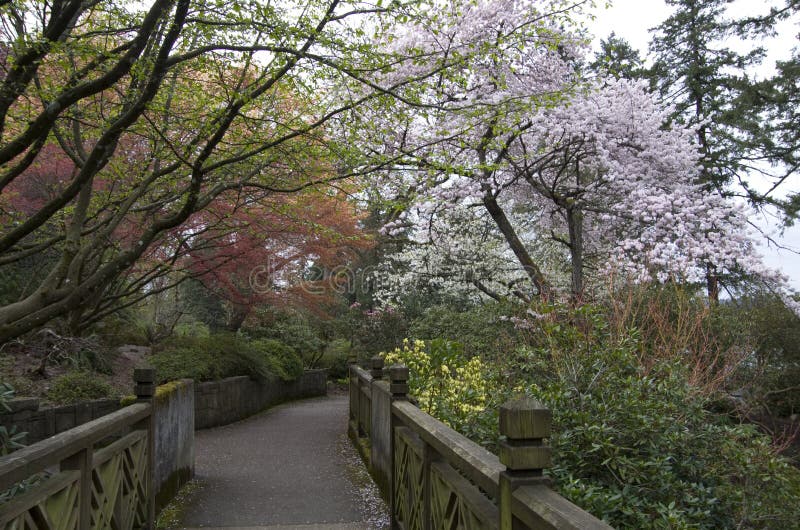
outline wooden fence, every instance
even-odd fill
[[[370,372],[351,364],[349,389],[350,401],[349,435],[368,449],[371,473],[389,496],[393,529],[415,530],[466,529],[498,529],[505,530],[544,529],[548,530],[611,529],[607,524],[576,506],[552,490],[543,471],[550,463],[550,449],[543,441],[550,436],[551,412],[533,400],[520,400],[504,404],[500,410],[500,432],[506,439],[501,443],[498,457],[417,408],[407,400],[409,368],[396,365],[384,371],[382,359],[375,357]]]
[[[0,506],[0,529],[61,529],[68,530],[153,528],[155,513],[153,486],[153,454],[152,399],[155,388],[155,370],[138,368],[135,372],[137,403],[24,448],[0,459],[0,491],[4,491],[38,473],[50,473],[40,484]]]

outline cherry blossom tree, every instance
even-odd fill
[[[440,212],[428,216],[429,222],[412,231],[400,250],[386,255],[376,273],[379,300],[385,304],[397,303],[405,292],[428,292],[475,299],[489,298],[497,300],[513,295],[529,302],[528,284],[525,274],[491,220],[479,207],[465,207],[445,208]]]
[[[445,19],[429,42],[418,35],[413,45],[433,48],[444,40],[457,46],[465,35],[484,32],[494,34],[503,45],[477,51],[460,76],[431,85],[420,99],[431,102],[431,109],[420,113],[409,112],[406,122],[387,137],[388,125],[381,131],[386,152],[403,152],[405,165],[397,168],[404,182],[411,180],[417,196],[415,213],[427,227],[447,207],[482,205],[527,275],[534,291],[544,298],[552,296],[552,283],[529,247],[532,233],[513,222],[508,211],[531,210],[536,241],[546,236],[566,249],[571,269],[571,295],[578,301],[585,292],[585,272],[607,275],[611,270],[637,281],[666,281],[699,282],[710,267],[720,276],[751,276],[778,286],[782,283],[780,275],[763,267],[747,228],[746,212],[717,193],[708,193],[699,186],[700,160],[693,129],[667,125],[670,109],[661,107],[644,87],[626,80],[582,81],[573,65],[580,52],[579,40],[564,29],[550,29],[545,16],[532,26],[509,21],[529,20],[510,8],[501,15],[480,3],[471,8],[478,14],[471,19],[478,30]],[[385,227],[389,234],[413,218],[409,215]]]
[[[570,252],[573,296],[579,297],[583,291],[583,273],[586,265],[605,274],[613,267],[641,281],[672,280],[695,283],[702,280],[709,266],[721,271],[741,272],[773,280],[778,276],[761,265],[748,230],[745,212],[718,194],[705,192],[698,184],[698,154],[692,143],[690,129],[664,127],[669,109],[661,108],[643,86],[621,80],[594,87],[573,97],[564,105],[539,112],[525,131],[514,139],[507,152],[508,170],[504,176],[510,193],[523,193],[545,213],[538,230],[550,232],[554,240],[562,242]]]
[[[582,40],[562,28],[574,26],[573,18],[587,2],[479,2],[445,5],[427,25],[413,24],[392,44],[396,49],[431,55],[442,54],[453,59],[446,69],[400,101],[408,105],[387,116],[384,108],[369,107],[363,122],[361,144],[389,159],[396,175],[413,190],[408,196],[418,195],[423,209],[436,210],[444,201],[455,205],[459,201],[480,196],[486,210],[495,222],[538,293],[546,296],[550,288],[547,280],[512,226],[499,202],[491,182],[501,162],[497,157],[507,150],[507,142],[517,136],[512,130],[516,125],[524,129],[529,116],[539,108],[558,104],[563,98],[566,89],[576,83],[573,62],[582,52]],[[393,71],[378,80],[383,83],[393,82],[398,72]],[[422,68],[413,63],[405,66],[405,71]]]

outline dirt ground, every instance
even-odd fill
[[[116,349],[119,353],[115,361],[111,383],[114,388],[124,388],[126,394],[132,393],[134,385],[133,382],[133,371],[135,367],[143,364],[144,357],[150,353],[150,347],[131,345],[125,345]]]
[[[57,362],[46,362],[42,371],[42,362],[44,355],[41,348],[29,347],[22,343],[6,344],[0,352],[0,381],[12,385],[18,397],[39,397],[44,399],[53,382],[57,377],[75,369],[75,365],[68,359]],[[133,369],[141,363],[150,350],[147,346],[124,345],[109,353],[111,361],[111,374],[91,374],[110,384],[117,394],[125,395],[133,392]]]

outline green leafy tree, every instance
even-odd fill
[[[800,120],[797,109],[800,104],[798,92],[800,71],[798,51],[795,47],[790,58],[775,63],[776,74],[756,84],[746,91],[740,101],[741,106],[749,106],[757,110],[759,119],[752,120],[745,137],[748,142],[761,148],[761,160],[773,166],[773,185],[764,195],[768,196],[780,187],[784,188],[778,198],[769,197],[785,212],[784,223],[792,225],[800,210],[800,194],[786,188],[785,184],[800,168],[797,155],[800,144]],[[757,13],[736,22],[736,29],[743,38],[760,38],[777,36],[777,24],[796,16],[800,8],[800,0],[786,0],[782,4],[771,6],[767,13]]]
[[[385,98],[389,106],[396,90],[438,70],[446,60],[433,57],[424,68],[375,83],[376,72],[387,72],[416,59],[413,50],[396,51],[374,46],[398,18],[412,17],[414,3],[392,2],[384,6],[336,0],[312,0],[295,4],[234,0],[221,9],[215,0],[171,0],[145,4],[108,0],[96,2],[2,2],[0,82],[0,268],[52,251],[55,259],[42,278],[22,298],[0,305],[0,341],[11,340],[55,319],[79,313],[99,300],[124,297],[132,284],[145,293],[152,277],[162,275],[208,227],[189,224],[223,196],[243,209],[262,199],[327,185],[338,180],[372,169],[357,150],[331,141],[333,123],[346,130],[348,113],[370,98]],[[341,171],[309,165],[308,160],[341,160]]]
[[[752,143],[760,141],[764,147],[763,157],[766,162],[781,170],[772,186],[776,189],[798,173],[800,169],[800,101],[800,56],[796,49],[793,56],[785,61],[779,61],[776,65],[776,75],[759,83],[745,96],[752,105],[761,106],[761,121],[754,123],[748,133],[748,137]],[[780,198],[779,205],[785,214],[784,222],[788,225],[792,225],[800,212],[800,193],[789,190]]]

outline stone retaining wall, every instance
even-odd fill
[[[0,425],[10,429],[16,425],[17,432],[26,432],[25,443],[29,445],[88,422],[115,411],[121,408],[120,399],[104,399],[63,406],[40,408],[40,400],[36,398],[16,398],[7,403],[12,411],[0,414]]]
[[[196,384],[195,408],[195,429],[203,429],[228,424],[245,418],[275,404],[296,399],[327,395],[327,372],[323,370],[309,370],[295,381],[289,382],[277,381],[266,384],[260,384],[246,376],[234,377],[221,380]]]
[[[168,383],[157,387],[153,402],[153,420],[155,457],[154,462],[155,504],[157,514],[173,498],[180,488],[194,476],[195,385],[191,378]]]
[[[277,381],[263,385],[246,376],[234,377],[221,380],[194,384],[195,398],[195,430],[222,425],[243,419],[272,405],[290,400],[325,395],[327,375],[326,370],[309,370],[293,382]],[[17,432],[26,432],[25,444],[29,445],[115,411],[121,408],[120,399],[105,399],[70,405],[40,408],[40,400],[36,398],[17,398],[7,402],[12,411],[0,414],[0,425],[9,429],[16,425]]]

